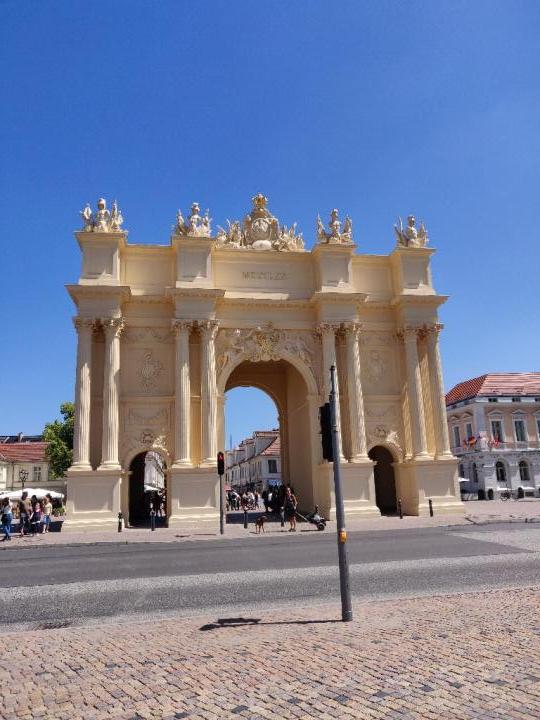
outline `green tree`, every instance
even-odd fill
[[[71,402],[66,402],[60,405],[60,411],[62,418],[46,424],[44,431],[44,440],[49,443],[46,454],[50,464],[51,472],[53,478],[59,478],[64,477],[65,473],[72,463],[73,453],[74,417],[74,404]]]

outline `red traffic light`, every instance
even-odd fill
[[[225,462],[224,453],[220,451],[220,452],[217,453],[217,467],[218,475],[223,475],[224,473],[224,466]]]

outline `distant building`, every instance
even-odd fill
[[[499,495],[502,490],[510,489],[515,496],[540,495],[540,373],[492,373],[459,383],[446,394],[447,417],[452,451],[459,459],[459,476],[467,481],[461,482],[462,491],[474,493],[491,498]]]
[[[226,484],[236,490],[251,489],[261,492],[270,486],[281,484],[281,451],[279,429],[268,431],[255,431],[251,437],[241,441],[237,447],[225,452],[226,470]]]
[[[16,435],[0,435],[0,491],[7,490],[16,490],[23,487],[46,488],[53,490],[65,491],[65,484],[64,480],[56,481],[49,481],[50,472],[49,462],[46,456],[46,450],[48,443],[43,441],[42,435],[26,436],[20,433]]]

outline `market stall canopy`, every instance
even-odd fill
[[[8,498],[11,500],[16,500],[21,499],[23,492],[26,492],[29,498],[35,496],[38,498],[44,498],[47,494],[53,499],[64,499],[64,494],[56,491],[29,487],[27,488],[10,491],[5,491],[0,494],[0,499]]]

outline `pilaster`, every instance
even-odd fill
[[[176,336],[175,357],[175,446],[173,467],[188,467],[192,465],[190,454],[191,424],[191,398],[190,375],[189,345],[190,333],[194,325],[192,321],[174,320],[172,324]]]
[[[105,353],[104,376],[103,403],[102,454],[101,464],[97,470],[120,470],[118,454],[119,419],[119,393],[120,353],[120,336],[124,326],[124,319],[120,317],[102,318],[101,323],[105,336]]]
[[[330,370],[333,365],[337,371],[336,337],[336,332],[340,329],[340,325],[336,323],[320,323],[316,328],[322,339],[323,365],[323,390],[324,402],[328,402],[331,389],[331,381]],[[340,410],[339,389],[338,374],[336,370],[335,378],[336,390],[336,407],[338,411],[336,419],[338,427],[340,440],[339,455],[339,461],[343,462],[345,459],[343,454],[341,438],[341,425]]]
[[[351,462],[355,463],[369,460],[367,453],[363,396],[362,389],[359,344],[359,335],[361,327],[359,323],[350,322],[343,325],[346,343],[347,369],[348,401],[350,436]]]
[[[434,417],[436,452],[437,457],[443,459],[452,457],[450,446],[446,413],[446,406],[444,396],[444,390],[439,345],[439,334],[442,329],[442,324],[436,323],[425,328],[425,333],[427,342],[428,362],[430,385],[430,390]]]
[[[202,443],[202,466],[215,465],[217,452],[217,389],[215,355],[215,339],[219,323],[215,320],[198,321],[198,325],[202,343],[201,352],[201,401]]]
[[[405,348],[405,355],[407,375],[407,388],[409,404],[411,432],[413,449],[413,459],[428,459],[426,432],[419,361],[417,344],[419,328],[409,326],[405,326],[398,332],[398,336],[403,340]]]
[[[92,336],[95,323],[94,319],[75,317],[73,321],[78,334],[76,378],[73,459],[71,470],[86,471],[91,470],[90,459],[90,424]]]

